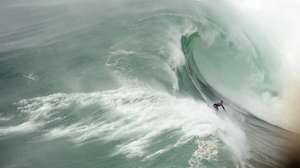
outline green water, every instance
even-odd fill
[[[235,111],[234,102],[241,104],[236,96],[241,93],[259,95],[264,91],[277,96],[278,85],[273,85],[275,78],[272,73],[275,62],[261,40],[252,40],[254,31],[244,30],[245,25],[236,18],[225,3],[219,2],[222,9],[213,6],[218,2],[168,0],[159,1],[123,0],[102,1],[88,0],[38,1],[2,0],[0,4],[0,122],[0,167],[9,168],[131,168],[152,167],[150,168],[215,167],[231,167],[247,165],[251,157],[247,135],[241,125],[232,118],[218,115],[210,107],[212,101],[222,98],[221,94],[226,94],[228,101],[228,111]],[[229,17],[238,26],[233,29],[228,22]],[[250,105],[243,108],[251,111]]]

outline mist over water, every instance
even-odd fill
[[[283,155],[285,136],[290,133],[283,129],[294,130],[295,125],[289,116],[295,116],[297,109],[287,110],[296,92],[295,84],[298,78],[297,57],[298,52],[296,34],[296,19],[298,2],[292,3],[279,2],[275,5],[270,2],[229,0],[219,1],[169,1],[113,0],[108,2],[104,1],[89,0],[37,1],[3,0],[0,4],[0,140],[0,167],[8,168],[63,167],[152,167],[209,167],[281,167],[279,158]],[[216,112],[211,105],[220,99],[224,100],[226,111]],[[274,17],[286,20],[282,24]],[[286,12],[278,16],[282,8]],[[295,24],[291,31],[286,30]]]

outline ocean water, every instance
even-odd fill
[[[113,0],[109,1],[93,0],[26,0],[1,0],[0,6],[0,167],[7,168],[160,168],[191,168],[280,167],[282,163],[280,159],[286,152],[285,144],[290,133],[288,123],[272,104],[280,102],[284,90],[280,53],[275,50],[273,42],[260,26],[251,18],[237,9],[245,9],[240,4],[229,1],[205,0],[152,0]],[[224,99],[226,111],[215,112],[211,105],[220,99]]]

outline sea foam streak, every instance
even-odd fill
[[[32,123],[39,129],[46,130],[44,136],[47,140],[51,140],[59,138],[66,138],[77,144],[87,143],[91,140],[98,140],[108,142],[114,140],[121,140],[112,154],[124,154],[128,157],[135,157],[139,156],[147,159],[167,151],[190,140],[194,137],[202,137],[213,136],[222,138],[228,144],[235,154],[242,158],[244,154],[240,150],[244,150],[245,142],[243,138],[235,138],[242,141],[235,143],[228,136],[244,136],[243,132],[230,121],[219,118],[214,111],[210,109],[207,105],[190,98],[178,97],[146,87],[122,87],[122,88],[100,92],[86,93],[77,93],[69,94],[59,93],[43,97],[22,100],[18,103],[20,112],[28,114],[28,120],[23,123]],[[147,151],[155,139],[164,134],[173,130],[176,143],[167,145],[156,151]]]

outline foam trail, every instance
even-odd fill
[[[6,127],[0,127],[0,136],[5,136],[11,134],[24,133],[28,133],[33,131],[36,130],[36,125],[30,122],[25,122],[19,125]]]
[[[29,120],[26,122],[35,123],[41,129],[45,128],[52,123],[57,122],[56,126],[51,128],[47,128],[44,137],[49,140],[60,138],[69,138],[72,142],[80,144],[88,142],[91,140],[111,141],[116,140],[124,140],[116,146],[116,150],[112,154],[124,154],[128,157],[144,157],[149,159],[157,155],[165,152],[179,145],[184,144],[194,137],[220,136],[224,141],[234,149],[233,153],[240,155],[245,155],[237,150],[244,150],[242,146],[246,143],[243,139],[236,137],[229,138],[228,136],[243,136],[240,129],[229,121],[220,118],[205,104],[192,99],[183,97],[179,98],[166,93],[143,87],[129,88],[124,87],[118,89],[101,92],[70,94],[57,94],[19,101],[20,111],[29,115]],[[162,147],[156,151],[147,151],[155,139],[172,130],[179,137],[175,138],[177,142],[173,146],[167,145]],[[67,124],[62,122],[73,115],[81,116],[77,121]],[[74,105],[81,110],[75,111],[70,110]],[[92,111],[88,108],[95,107],[102,110]],[[238,145],[233,140],[241,141]],[[86,111],[84,113],[79,111]]]

